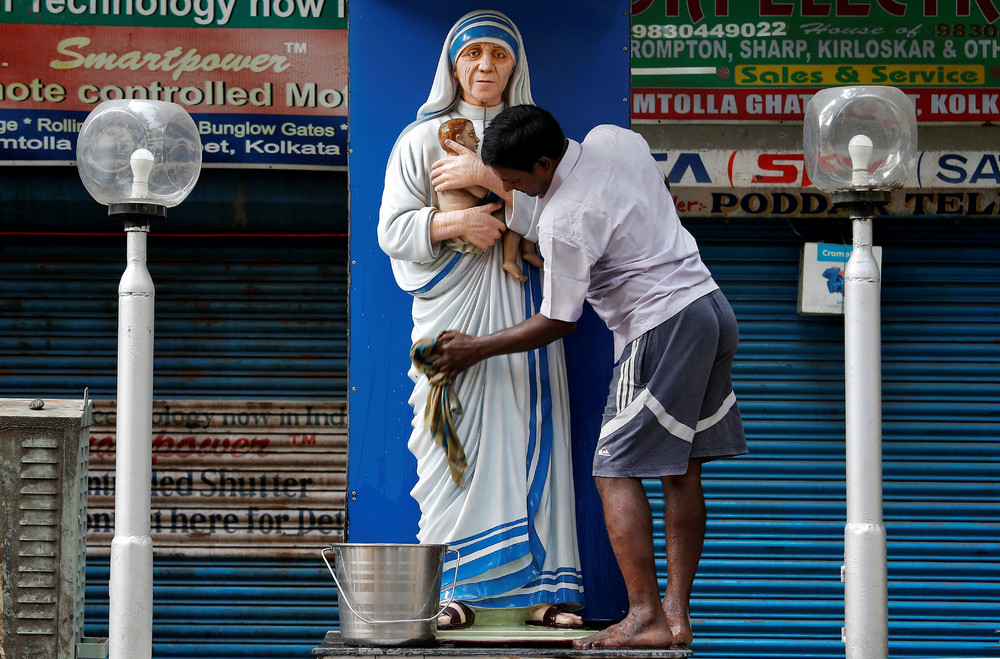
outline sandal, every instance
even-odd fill
[[[475,622],[475,613],[469,606],[459,601],[454,601],[445,607],[438,617],[437,629],[442,631],[464,629],[469,627]],[[440,619],[447,616],[449,622],[442,624]]]
[[[560,613],[569,613],[565,609],[558,605],[552,605],[547,607],[541,620],[525,620],[525,625],[538,626],[561,629],[579,629],[583,628],[582,623],[560,623],[556,621]]]

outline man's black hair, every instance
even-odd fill
[[[481,147],[481,157],[485,165],[530,172],[541,157],[547,156],[556,161],[561,157],[565,140],[562,130],[555,118],[545,110],[535,105],[519,105],[505,109],[496,116],[486,128]]]

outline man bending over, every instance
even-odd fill
[[[597,126],[580,143],[565,139],[557,121],[541,107],[522,105],[506,109],[491,122],[483,138],[482,161],[496,172],[507,191],[516,189],[546,201],[537,222],[538,243],[544,264],[542,312],[514,326],[483,337],[446,332],[436,368],[453,374],[494,355],[532,350],[571,333],[587,300],[612,331],[616,364],[592,467],[611,543],[628,589],[629,611],[622,621],[575,643],[579,647],[682,647],[691,644],[690,595],[704,541],[706,512],[701,483],[702,463],[747,452],[743,426],[732,388],[731,367],[739,339],[733,310],[701,259],[696,241],[679,222],[671,195],[644,139],[635,132],[611,125]],[[661,601],[654,558],[651,509],[641,479],[660,478],[664,488],[668,582]]]

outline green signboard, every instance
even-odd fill
[[[901,88],[913,99],[920,122],[980,122],[1000,120],[1000,0],[740,0],[637,0],[632,3],[632,119],[713,121],[754,120],[800,120],[807,101],[817,89],[846,85],[887,85]]]

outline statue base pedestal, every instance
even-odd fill
[[[405,657],[413,659],[455,659],[459,657],[503,657],[511,659],[570,659],[574,658],[597,659],[684,659],[695,656],[690,649],[632,648],[611,648],[577,649],[572,646],[572,640],[595,633],[599,629],[568,630],[522,627],[518,629],[490,628],[483,630],[465,629],[439,633],[436,644],[419,647],[395,647],[349,646],[342,642],[338,631],[328,631],[321,645],[313,649],[312,656],[333,659],[356,659],[360,657]]]

